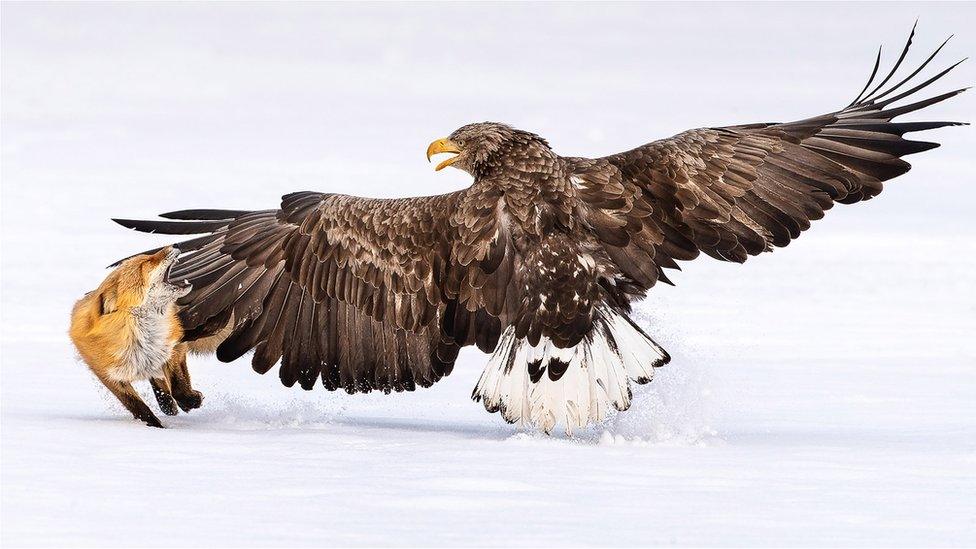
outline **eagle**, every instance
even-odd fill
[[[905,78],[894,78],[912,43],[914,30],[887,76],[879,79],[880,49],[868,82],[850,105],[834,112],[796,121],[695,129],[601,158],[560,157],[542,136],[497,122],[471,123],[428,145],[426,156],[449,154],[435,169],[457,168],[472,176],[469,188],[436,196],[384,199],[305,191],[285,195],[277,208],[261,210],[192,209],[161,214],[162,220],[115,219],[122,226],[144,232],[197,236],[174,244],[182,253],[167,278],[193,285],[179,304],[186,342],[217,337],[216,357],[227,363],[253,351],[252,368],[263,375],[277,364],[281,383],[310,390],[319,382],[328,390],[402,392],[430,386],[451,373],[460,348],[473,345],[491,355],[471,397],[508,421],[550,432],[560,425],[568,434],[631,406],[633,385],[648,383],[671,358],[630,316],[632,306],[659,282],[671,284],[667,272],[703,254],[733,263],[789,244],[836,203],[851,204],[877,197],[885,182],[911,169],[901,157],[938,147],[937,143],[905,139],[905,134],[960,124],[946,121],[892,121],[959,94],[964,88],[919,100],[913,96],[947,74],[957,63],[922,81],[918,77],[949,39]]]

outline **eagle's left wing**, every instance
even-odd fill
[[[183,252],[168,276],[172,280],[187,280],[194,289],[180,301],[180,316],[188,340],[209,336],[230,326],[231,332],[216,350],[221,361],[232,361],[253,349],[252,367],[262,374],[281,361],[279,372],[283,384],[311,389],[319,376],[328,390],[342,388],[349,392],[412,390],[416,386],[429,386],[451,371],[460,346],[475,344],[487,352],[496,346],[512,297],[508,295],[513,263],[511,242],[496,216],[499,196],[469,189],[437,196],[387,200],[310,192],[294,193],[283,197],[280,209],[249,212],[214,210],[187,210],[163,215],[176,221],[117,220],[121,225],[143,231],[171,234],[209,234],[176,245]]]
[[[896,107],[894,103],[909,97],[947,74],[957,63],[905,91],[899,92],[934,58],[942,46],[904,80],[883,90],[905,57],[911,42],[911,36],[897,63],[884,80],[868,92],[880,63],[880,54],[868,84],[851,105],[836,112],[794,122],[692,130],[615,155],[599,159],[567,158],[587,221],[609,255],[625,276],[616,285],[628,296],[640,296],[658,280],[667,281],[663,268],[677,268],[676,260],[691,260],[701,252],[721,260],[741,262],[754,255],[788,244],[837,202],[849,204],[872,198],[882,191],[882,182],[907,172],[911,166],[899,157],[935,148],[939,144],[905,139],[906,133],[959,124],[944,121],[895,123],[893,119],[956,96],[962,89]]]

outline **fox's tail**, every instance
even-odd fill
[[[624,313],[602,306],[597,312],[591,332],[576,347],[560,349],[544,336],[535,347],[525,339],[514,338],[514,327],[509,327],[503,334],[472,395],[474,401],[482,401],[489,412],[499,411],[506,420],[513,423],[533,424],[549,433],[560,423],[570,435],[573,430],[604,419],[612,405],[618,411],[629,409],[632,397],[631,381],[641,384],[649,382],[653,376],[653,369],[669,362],[670,356],[646,334]]]

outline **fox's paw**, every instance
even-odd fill
[[[177,404],[173,398],[170,397],[164,400],[159,398],[157,401],[160,407],[160,409],[165,415],[172,416],[176,416],[179,412]]]
[[[168,390],[164,387],[163,383],[154,379],[150,379],[150,384],[154,395],[160,409],[165,414],[171,416],[178,414],[178,409],[176,403]]]
[[[172,416],[177,415],[179,411],[176,402],[172,396],[167,393],[156,390],[154,386],[154,393],[160,409],[165,415]]]
[[[149,415],[144,417],[138,418],[145,422],[147,426],[158,428],[165,428],[161,423],[158,418],[153,415]]]
[[[189,394],[177,396],[176,400],[180,408],[185,412],[198,408],[202,405],[203,396],[201,392],[194,390],[192,390]]]

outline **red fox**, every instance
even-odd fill
[[[107,277],[97,289],[85,295],[73,308],[69,334],[81,357],[95,375],[137,419],[153,427],[163,426],[133,387],[131,382],[148,379],[162,412],[170,416],[178,413],[176,405],[186,411],[200,406],[203,395],[192,389],[186,363],[187,345],[182,343],[183,330],[177,315],[176,301],[190,291],[190,286],[172,284],[165,281],[166,274],[179,254],[179,249],[167,247],[151,255],[141,255],[127,259]]]

